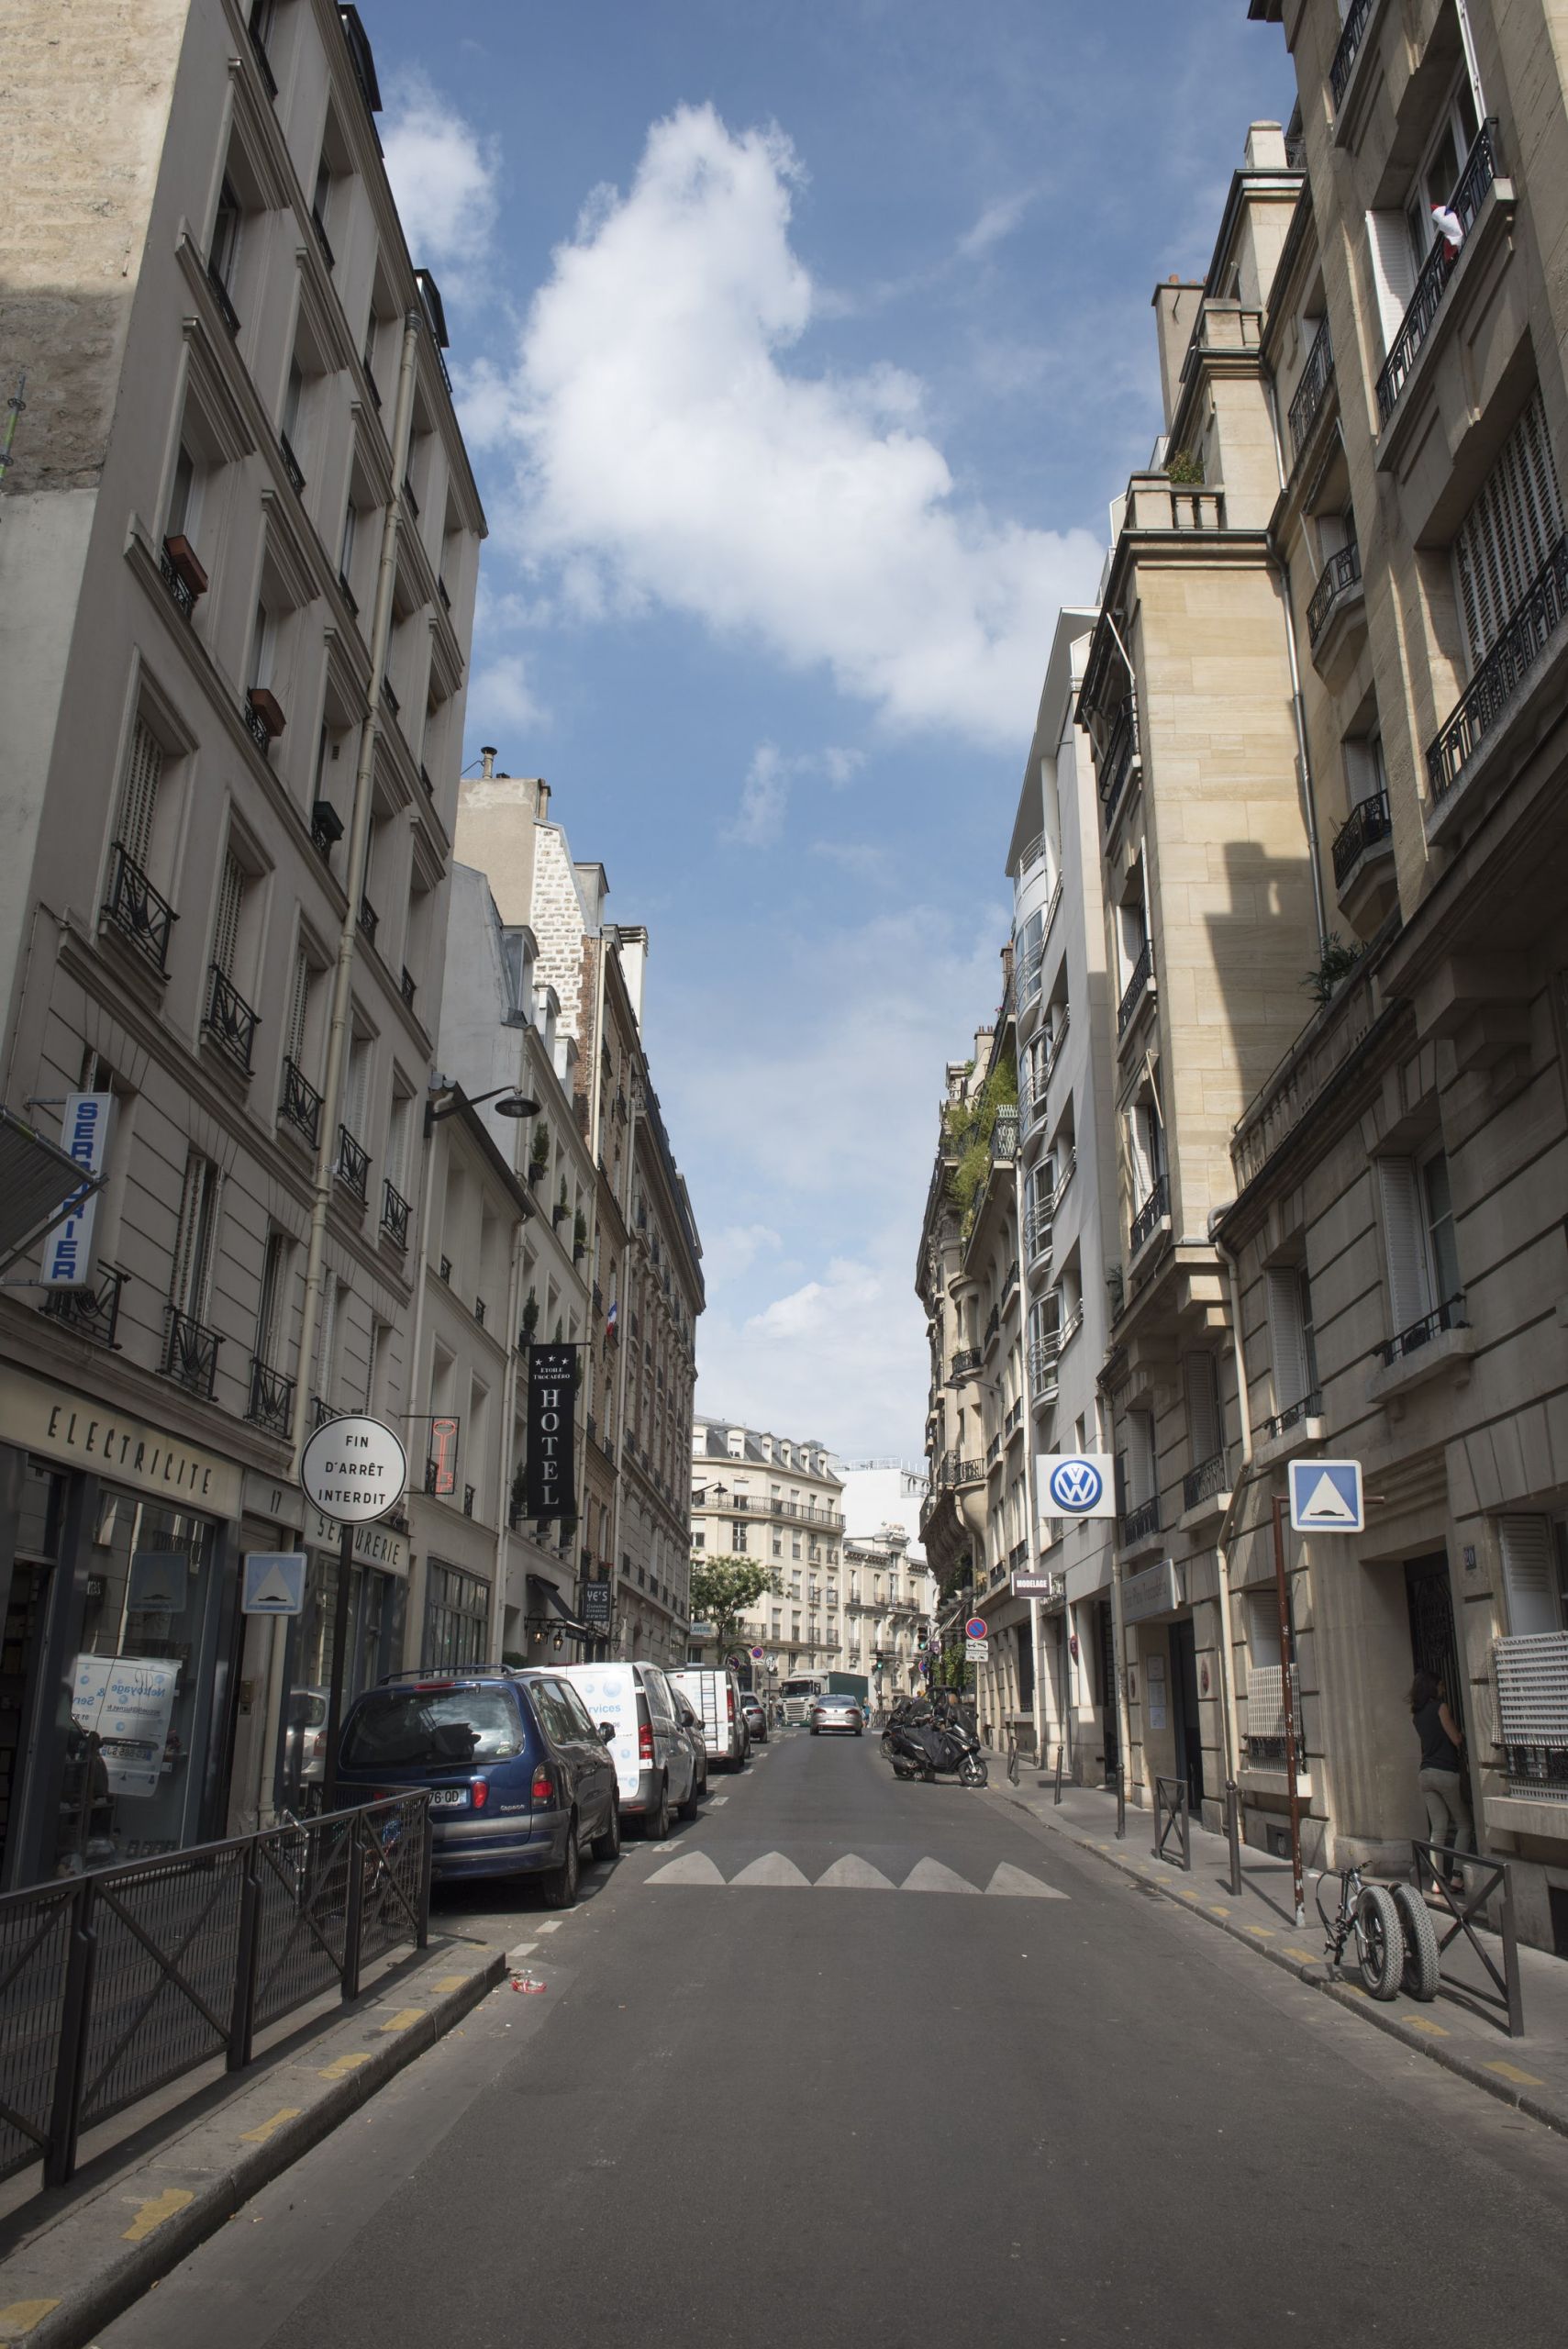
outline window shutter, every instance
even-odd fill
[[[1516,1637],[1555,1632],[1561,1629],[1552,1573],[1552,1557],[1549,1520],[1544,1515],[1522,1514],[1503,1517],[1498,1522],[1509,1632]]]
[[[307,956],[302,949],[296,952],[290,1004],[286,1054],[298,1066],[302,1065],[313,974]]]
[[[137,718],[122,797],[117,840],[127,853],[144,871],[148,864],[165,753],[144,720]]]
[[[1267,1274],[1268,1314],[1273,1365],[1274,1398],[1277,1410],[1284,1410],[1304,1399],[1312,1388],[1302,1317],[1299,1278],[1294,1267],[1271,1267]]]
[[[1376,799],[1384,787],[1376,756],[1371,740],[1347,737],[1342,745],[1349,804],[1353,808],[1364,802]]]
[[[1400,210],[1370,211],[1368,217],[1369,245],[1385,354],[1396,339],[1415,287],[1417,271],[1407,220]]]
[[[232,981],[239,918],[246,881],[244,870],[231,852],[226,852],[218,894],[213,957],[214,963],[226,977]]]
[[[1500,635],[1563,531],[1562,505],[1539,389],[1514,429],[1455,537],[1455,559],[1460,596],[1473,662],[1478,663]]]
[[[368,1043],[357,1040],[350,1048],[343,1095],[342,1121],[355,1140],[363,1146],[363,1113],[365,1101],[369,1052]]]
[[[1397,1334],[1421,1319],[1430,1308],[1422,1232],[1421,1209],[1415,1166],[1410,1159],[1385,1157],[1376,1161],[1383,1219],[1390,1306],[1391,1334]]]
[[[1189,1438],[1193,1465],[1196,1466],[1215,1457],[1221,1450],[1218,1403],[1214,1359],[1207,1352],[1188,1356],[1186,1365],[1186,1386]]]
[[[199,1321],[206,1317],[220,1180],[217,1167],[193,1152],[187,1158],[171,1282],[171,1300],[176,1309]]]

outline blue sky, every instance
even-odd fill
[[[468,708],[468,756],[493,741],[507,771],[546,774],[576,853],[606,863],[614,918],[650,925],[647,1044],[704,1240],[710,1308],[699,1330],[699,1406],[861,1453],[919,1455],[928,1360],[912,1278],[944,1064],[995,1008],[1008,907],[1004,860],[1056,606],[1093,594],[1111,501],[1159,429],[1150,295],[1157,277],[1203,269],[1249,120],[1288,114],[1291,79],[1278,31],[1250,24],[1240,0],[714,0],[363,1],[387,106],[382,128],[415,259],[436,270],[451,325],[453,375],[490,521]]]

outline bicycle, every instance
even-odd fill
[[[1353,1937],[1362,1985],[1373,1998],[1386,2003],[1401,1991],[1424,2003],[1435,1998],[1439,1984],[1440,1954],[1432,1919],[1418,1890],[1405,1883],[1391,1887],[1364,1881],[1360,1866],[1340,1870],[1339,1903],[1332,1918],[1324,1908],[1323,1889],[1329,1872],[1318,1877],[1314,1898],[1326,1932],[1326,1952],[1335,1968],[1340,1965],[1345,1948]]]

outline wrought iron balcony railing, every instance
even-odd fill
[[[1017,1156],[1018,1132],[1018,1112],[1016,1105],[1007,1105],[997,1108],[990,1140],[990,1155],[994,1163],[1009,1162]]]
[[[1152,941],[1146,938],[1118,1005],[1118,1041],[1125,1037],[1141,1000],[1151,982],[1153,974]]]
[[[1143,1503],[1126,1512],[1118,1520],[1118,1543],[1125,1548],[1160,1531],[1160,1497],[1156,1495]]]
[[[1046,1337],[1031,1340],[1029,1349],[1029,1367],[1031,1390],[1037,1400],[1055,1394],[1058,1383],[1059,1336],[1053,1333]]]
[[[129,1275],[121,1269],[106,1265],[98,1268],[96,1287],[49,1289],[42,1298],[42,1310],[74,1332],[109,1350],[118,1351],[116,1335],[121,1291]]]
[[[1109,830],[1135,758],[1139,755],[1139,730],[1135,699],[1129,696],[1121,708],[1097,762],[1099,796],[1104,823]]]
[[[1340,888],[1367,849],[1377,841],[1391,836],[1391,817],[1387,794],[1380,791],[1357,804],[1333,841],[1332,857],[1336,883]]]
[[[1332,615],[1362,578],[1359,548],[1352,543],[1334,551],[1326,561],[1307,610],[1309,642],[1315,651]]]
[[[1373,0],[1351,0],[1329,67],[1329,81],[1336,110],[1340,106],[1372,11]]]
[[[1227,1456],[1222,1450],[1187,1472],[1184,1478],[1184,1508],[1189,1510],[1226,1491],[1228,1472]]]
[[[264,87],[270,99],[276,100],[277,85],[262,36],[254,25],[249,28],[250,46]]]
[[[980,1369],[983,1358],[982,1352],[979,1348],[965,1348],[957,1351],[952,1356],[948,1383],[956,1384],[975,1375]]]
[[[248,698],[240,703],[240,713],[249,733],[264,758],[269,754],[272,735],[261,714]]]
[[[288,1057],[284,1063],[284,1088],[279,1108],[280,1119],[294,1127],[313,1148],[319,1139],[322,1096],[306,1078],[295,1061]]]
[[[203,1023],[204,1032],[211,1037],[241,1073],[250,1076],[258,1017],[247,1005],[220,964],[210,965],[207,1002]]]
[[[225,323],[231,336],[238,337],[240,328],[240,321],[227,284],[218,269],[209,260],[206,265],[207,283]]]
[[[384,1180],[381,1221],[381,1230],[401,1252],[406,1252],[410,1213],[409,1204],[388,1179]]]
[[[1466,1327],[1464,1296],[1460,1293],[1443,1301],[1432,1310],[1389,1339],[1379,1342],[1375,1350],[1386,1368],[1418,1352],[1444,1330]]]
[[[1568,608],[1568,536],[1561,537],[1525,594],[1524,599],[1484,659],[1466,691],[1427,752],[1429,783],[1433,801],[1442,798],[1452,787],[1468,760],[1496,724],[1518,686],[1544,655]]]
[[[1321,322],[1307,359],[1299,384],[1290,405],[1289,420],[1294,457],[1298,459],[1318,417],[1334,379],[1334,362],[1327,317]]]
[[[329,271],[335,267],[335,255],[323,217],[319,210],[313,206],[311,217],[317,241]]]
[[[187,621],[193,618],[196,598],[191,584],[183,576],[165,549],[160,551],[159,566],[161,574],[176,607]]]
[[[303,495],[306,477],[286,432],[279,430],[279,445],[286,473],[296,495]]]
[[[1305,1395],[1260,1423],[1257,1435],[1260,1442],[1273,1441],[1311,1419],[1322,1419],[1323,1400],[1320,1390],[1315,1386]]]
[[[1151,1190],[1133,1219],[1130,1232],[1130,1252],[1135,1255],[1154,1232],[1162,1219],[1169,1214],[1169,1175],[1162,1174],[1157,1179]]]
[[[273,1369],[259,1357],[252,1357],[246,1417],[250,1422],[285,1440],[291,1435],[295,1379]]]
[[[366,895],[361,895],[357,918],[358,928],[368,942],[373,948],[379,925],[379,916]]]
[[[1386,425],[1436,317],[1459,256],[1440,234],[1418,275],[1415,289],[1375,386],[1380,420]],[[1466,236],[1473,227],[1496,175],[1497,131],[1496,117],[1489,117],[1480,128],[1450,204]]]
[[[117,841],[112,852],[108,891],[103,910],[106,918],[125,935],[161,975],[165,974],[172,925],[178,917],[121,843]]]
[[[1499,1733],[1508,1792],[1568,1804],[1568,1631],[1555,1631],[1498,1638],[1494,1646]]]
[[[222,1341],[218,1333],[172,1305],[167,1306],[164,1340],[160,1371],[205,1400],[213,1398],[218,1352]]]
[[[412,1010],[415,1002],[417,992],[417,983],[406,965],[402,967],[400,981],[400,992],[405,1005]]]
[[[368,1201],[369,1154],[345,1126],[339,1125],[339,1144],[335,1174],[345,1188],[363,1205]]]

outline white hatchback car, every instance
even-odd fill
[[[706,1789],[706,1771],[683,1725],[675,1695],[661,1668],[649,1662],[606,1662],[557,1666],[557,1675],[574,1685],[596,1726],[613,1725],[615,1737],[606,1746],[616,1764],[619,1809],[623,1819],[636,1819],[650,1840],[661,1842],[668,1831],[672,1810],[691,1818]]]

